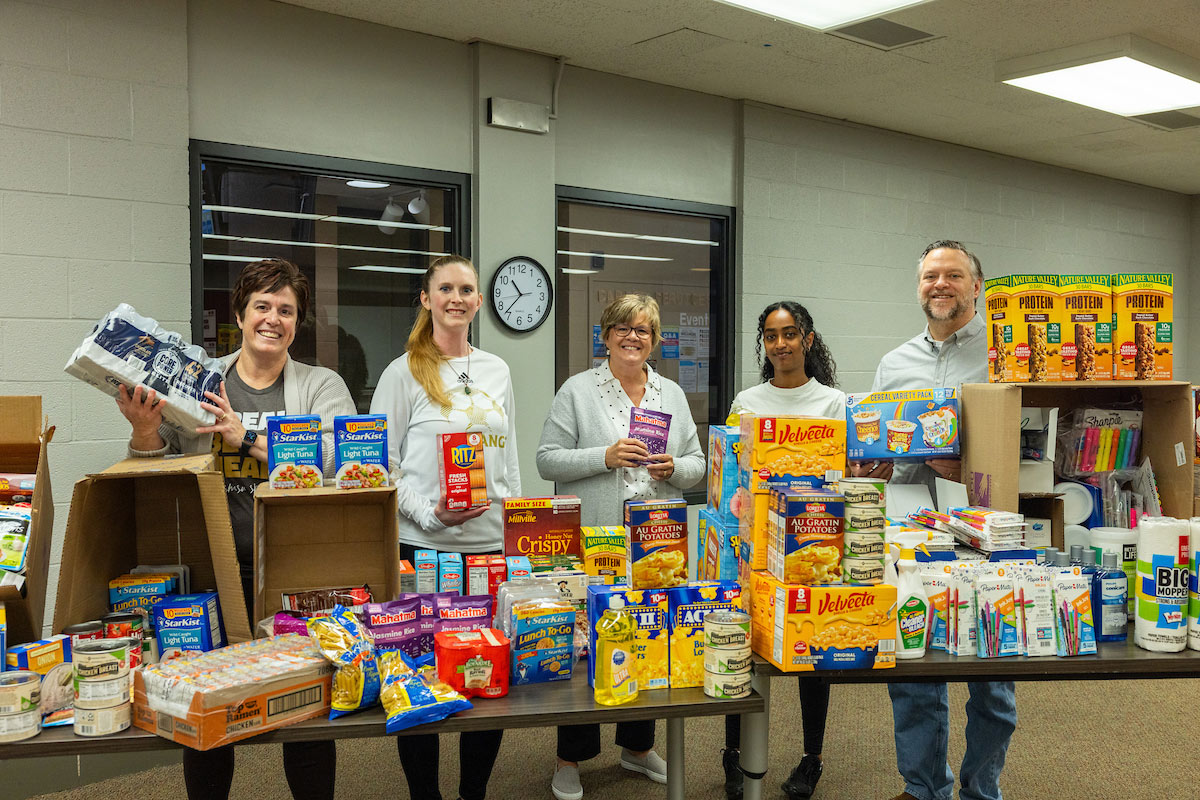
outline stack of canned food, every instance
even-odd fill
[[[131,668],[134,658],[141,658],[141,642],[135,638],[106,638],[79,642],[73,655],[74,731],[79,736],[103,736],[123,731],[131,726]]]
[[[705,667],[704,690],[706,695],[720,699],[735,699],[750,696],[752,672],[750,615],[736,610],[718,610],[709,612],[704,619],[704,663]]]
[[[0,672],[0,743],[10,743],[30,738],[38,734],[41,728],[41,713],[39,708],[41,676],[33,671],[16,671]]]
[[[844,546],[842,564],[842,572],[846,583],[865,584],[878,584],[883,582],[886,553],[885,542],[886,519],[885,512],[885,496],[886,482],[875,478],[844,478],[838,481],[838,489],[844,498]]]

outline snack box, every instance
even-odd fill
[[[322,485],[323,479],[321,420],[318,415],[270,416],[267,421],[267,441],[269,482],[273,489],[315,488]]]
[[[467,594],[476,595],[490,595],[494,598],[500,583],[505,582],[507,575],[507,568],[504,556],[471,554],[464,556],[464,562],[467,584]]]
[[[737,490],[739,478],[740,427],[730,425],[722,426],[713,426],[709,427],[707,505],[713,512],[715,518],[727,525],[737,525],[737,520],[733,505]]]
[[[1113,306],[1116,328],[1116,357],[1114,363],[1114,378],[1120,380],[1171,380],[1173,373],[1173,276],[1168,273],[1156,274],[1118,274],[1112,276]]]
[[[28,543],[31,526],[31,516],[27,509],[15,507],[0,507],[0,569],[18,573],[24,572],[29,548]]]
[[[1057,275],[1010,275],[1012,298],[1008,317],[1013,333],[1013,359],[1011,363],[1011,380],[1019,382],[1055,382],[1061,380],[1062,365],[1061,348],[1061,298],[1059,294]]]
[[[754,650],[783,672],[800,672],[836,669],[882,669],[895,667],[895,638],[896,622],[890,610],[896,602],[896,588],[888,585],[811,587],[787,584],[766,573],[756,573],[752,611],[752,636]]]
[[[628,533],[626,554],[627,562],[626,582],[632,589],[652,589],[686,585],[688,578],[688,533],[686,500],[666,500],[630,500],[625,503],[625,525]]]
[[[504,552],[506,556],[567,555],[583,556],[580,538],[581,504],[579,497],[565,495],[558,496],[527,498],[515,497],[505,498],[503,502]]]
[[[742,414],[740,419],[739,484],[753,494],[766,493],[776,488],[824,485],[831,472],[844,473],[846,464],[846,420],[795,415],[765,416]]]
[[[1012,299],[1011,276],[985,279],[984,285],[987,330],[989,383],[1011,382],[1013,336],[1009,316],[1009,309]]]
[[[570,679],[574,660],[573,645],[576,614],[574,607],[565,601],[559,602],[526,602],[515,605],[511,610],[512,681],[519,685]]]
[[[194,650],[207,651],[225,646],[226,638],[220,611],[217,592],[169,596],[159,601],[152,609],[153,624],[159,647],[159,657],[162,658],[173,652]]]
[[[449,592],[459,595],[463,594],[464,580],[463,559],[461,554],[452,552],[440,552],[438,556],[438,592]]]
[[[158,573],[160,574],[130,574],[119,576],[109,581],[109,605],[114,609],[130,600],[146,600],[137,607],[151,607],[161,597],[178,591],[178,580],[175,575]]]
[[[59,634],[33,642],[9,646],[6,655],[7,670],[29,670],[44,676],[55,666],[72,660],[70,637],[64,634]]]
[[[0,504],[11,504],[20,502],[32,503],[34,489],[36,481],[36,474],[10,473],[0,473]]]
[[[848,433],[848,457],[855,460],[890,460],[921,459],[958,456],[960,447],[958,389],[951,387],[932,388],[847,395],[846,421]]]
[[[509,556],[505,558],[507,573],[506,580],[513,580],[529,577],[532,573],[531,565],[528,558],[523,556]]]
[[[699,511],[700,529],[703,533],[701,557],[698,561],[698,578],[702,580],[737,580],[737,570],[739,538],[737,525],[729,526],[717,520],[713,509],[706,508]]]
[[[775,490],[772,495],[767,553],[768,570],[783,582],[822,585],[840,582],[842,574],[841,562],[843,546],[844,502],[842,495],[826,489],[792,490]]]
[[[582,571],[583,563],[581,559],[573,554],[555,556],[541,555],[528,556],[531,572],[535,574],[544,572],[567,571]]]
[[[1061,331],[1062,381],[1098,380],[1108,381],[1113,379],[1113,353],[1114,349],[1111,275],[1057,275],[1058,287],[1061,300]]]
[[[703,624],[705,615],[713,610],[732,610],[740,605],[741,588],[735,581],[704,581],[668,589],[668,624],[670,689],[703,686],[705,677]]]
[[[626,611],[632,614],[637,627],[634,648],[640,689],[669,688],[668,611],[667,589],[643,590],[592,585],[587,588],[587,617],[589,625],[590,644],[589,653],[596,653],[596,625],[615,597],[619,597]],[[595,658],[588,657],[588,680],[590,687],[595,685]]]
[[[461,511],[488,504],[486,476],[484,464],[484,447],[482,434],[475,432],[438,434],[438,464],[440,484],[446,499],[447,510]]]
[[[369,488],[388,485],[388,439],[386,414],[339,416],[334,418],[335,486],[340,489]]]
[[[624,526],[582,526],[580,533],[583,552],[583,569],[587,575],[601,578],[604,585],[625,585],[627,580],[627,535]]]
[[[740,514],[738,526],[739,541],[748,543],[751,557],[751,568],[755,570],[766,569],[767,549],[767,541],[770,522],[770,513],[771,495],[767,493],[751,495],[743,488],[739,488],[739,494],[745,500],[740,506]]]

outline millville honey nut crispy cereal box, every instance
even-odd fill
[[[652,589],[686,585],[688,578],[688,529],[686,500],[628,500],[625,505],[625,526],[627,530],[627,580],[630,589]]]
[[[1113,379],[1113,322],[1111,276],[1106,275],[1061,275],[1057,277],[1061,304],[1061,377],[1063,381],[1109,381]]]
[[[704,618],[710,611],[734,609],[740,605],[741,588],[735,581],[712,581],[693,583],[668,589],[668,630],[670,657],[670,689],[704,686]]]
[[[1056,275],[1010,275],[1012,298],[1009,308],[1009,318],[1013,339],[1012,380],[1018,382],[1053,382],[1061,380],[1061,306]]]
[[[473,432],[464,433],[448,433],[438,434],[438,465],[440,481],[446,500],[447,510],[460,511],[488,504],[482,433]]]
[[[1116,341],[1117,356],[1114,362],[1114,377],[1119,380],[1170,380],[1173,375],[1173,295],[1171,274],[1144,274],[1118,274],[1112,276],[1113,310],[1116,323]]]
[[[565,495],[533,498],[512,497],[504,498],[503,505],[504,554],[508,556],[525,555],[573,555],[583,558],[580,539],[581,504],[578,497]]]
[[[1009,306],[1012,301],[1011,280],[1009,276],[985,279],[985,298],[988,352],[988,380],[992,383],[1009,382],[1011,379],[1012,327],[1009,323]]]
[[[824,484],[828,471],[845,471],[846,459],[846,420],[795,415],[785,416],[760,416],[742,413],[740,423],[739,485],[753,494],[763,494],[777,488],[797,488],[802,485],[819,486]]]
[[[587,588],[587,614],[589,623],[590,653],[596,653],[596,625],[614,597],[619,597],[624,605],[624,609],[631,614],[637,627],[633,648],[640,689],[669,688],[668,621],[668,593],[666,589],[644,590],[592,585]],[[588,658],[588,685],[595,687],[595,658]]]

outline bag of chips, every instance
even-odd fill
[[[330,720],[374,705],[380,700],[380,677],[373,640],[370,633],[352,613],[341,605],[337,605],[329,616],[314,617],[307,622],[310,637],[315,641],[320,652],[337,668],[333,679]]]
[[[454,689],[438,679],[432,668],[428,667],[417,670],[412,660],[401,651],[387,651],[379,655],[379,668],[382,681],[381,699],[387,715],[386,732],[392,734],[419,725],[440,720],[460,711],[472,708],[472,704]]]

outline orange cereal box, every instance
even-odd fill
[[[846,457],[846,420],[795,415],[765,416],[742,414],[740,421],[739,485],[753,494],[767,493],[774,489],[824,485],[828,471],[845,471]]]
[[[1009,276],[985,279],[985,297],[988,349],[989,383],[1007,382],[1011,380],[1012,327],[1009,321],[1009,307],[1012,300],[1011,280]]]
[[[1114,377],[1119,380],[1171,380],[1173,375],[1173,304],[1172,275],[1168,273],[1119,274],[1112,276],[1113,310],[1116,321],[1116,340],[1117,356],[1114,361]]]
[[[447,510],[461,511],[488,504],[484,456],[483,435],[476,432],[438,434],[438,467],[441,486],[445,496]]]
[[[1111,275],[1059,275],[1058,280],[1061,311],[1061,378],[1065,381],[1109,381],[1113,379],[1113,336]]]
[[[1013,339],[1013,356],[1011,379],[1018,382],[1052,382],[1061,380],[1061,323],[1057,276],[1051,275],[1010,275],[1012,296],[1008,317]]]

